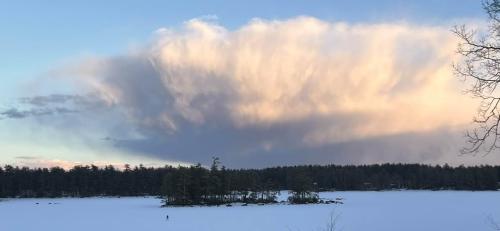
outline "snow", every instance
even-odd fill
[[[256,205],[224,207],[188,207],[160,208],[161,199],[149,197],[109,198],[72,198],[50,199],[5,199],[0,202],[0,230],[16,231],[45,230],[57,231],[118,230],[122,231],[135,230],[151,230],[200,231],[204,230],[225,231],[233,230],[244,231],[270,230],[277,231],[312,231],[323,230],[333,210],[339,216],[337,225],[344,231],[389,230],[455,230],[493,230],[487,217],[493,217],[500,221],[500,192],[434,191],[386,191],[384,192],[327,192],[319,194],[323,198],[334,199],[338,197],[344,198],[344,204],[296,205],[287,205],[279,204],[262,206]],[[165,219],[169,214],[169,221]]]

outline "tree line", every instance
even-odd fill
[[[313,202],[318,200],[316,191],[343,190],[386,190],[401,189],[424,190],[495,190],[499,189],[500,173],[500,166],[462,166],[454,167],[446,165],[398,164],[350,165],[311,165],[276,167],[260,169],[226,169],[216,157],[210,167],[205,167],[199,164],[191,166],[168,166],[157,168],[141,166],[131,167],[127,164],[122,170],[112,166],[98,167],[93,165],[87,166],[76,166],[68,170],[59,167],[47,168],[33,168],[8,166],[0,167],[0,197],[78,197],[101,196],[162,196],[168,205],[217,204],[232,202],[253,203],[267,203],[276,201],[277,193],[282,190],[293,191],[290,200],[298,202]]]

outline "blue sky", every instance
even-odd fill
[[[79,63],[83,57],[100,57],[114,64],[119,57],[134,65],[136,57],[128,57],[129,51],[135,49],[141,50],[156,41],[152,33],[160,28],[176,28],[182,31],[187,20],[217,16],[216,23],[229,31],[236,31],[246,27],[251,19],[258,18],[288,22],[292,25],[298,25],[297,30],[306,29],[299,26],[310,25],[308,20],[292,21],[299,16],[308,16],[325,23],[346,22],[350,25],[404,24],[419,27],[439,27],[446,33],[446,28],[458,22],[480,21],[485,19],[480,3],[474,0],[408,1],[385,0],[377,1],[216,1],[98,1],[94,0],[84,1],[0,1],[0,104],[0,109],[8,109],[17,98],[30,95],[25,85],[38,88],[37,81],[51,75],[52,71],[63,69],[70,63]],[[8,119],[0,120],[0,137],[4,138],[4,148],[0,150],[0,163],[14,163],[29,160],[26,156],[41,160],[37,163],[41,165],[50,160],[87,163],[95,160],[105,162],[153,162],[157,161],[190,162],[197,161],[194,154],[157,154],[167,150],[171,152],[197,152],[199,149],[165,148],[171,141],[163,144],[155,138],[164,136],[181,143],[187,140],[200,139],[196,134],[219,134],[220,130],[195,131],[206,129],[187,124],[186,118],[180,119],[184,122],[168,122],[187,129],[174,136],[166,135],[165,131],[153,138],[150,134],[156,132],[132,123],[127,116],[122,114],[112,120],[130,127],[126,133],[133,134],[126,137],[113,137],[116,127],[103,129],[97,124],[81,122],[96,129],[86,130],[79,127],[72,133],[83,134],[64,141],[53,141],[67,137],[61,126],[66,118],[51,118],[49,122],[35,119],[21,120]],[[368,147],[376,146],[381,150],[390,150],[394,152],[405,152],[402,148],[389,146],[401,139],[418,139],[425,140],[447,131],[431,131],[432,135],[412,137],[415,129],[403,130],[404,136],[396,138],[388,131],[382,133],[390,142],[387,148],[377,135],[368,137],[353,135],[357,139],[338,142],[329,146],[314,147],[280,148],[265,144],[263,150],[274,150],[275,160],[267,162],[256,157],[250,166],[262,166],[280,163],[276,158],[284,153],[312,152],[315,157],[307,158],[294,153],[293,161],[283,163],[314,163],[335,159],[318,157],[322,154],[343,150],[341,161],[355,163],[345,156],[351,152],[364,153],[348,144],[359,142]],[[443,160],[434,160],[430,157],[420,158],[397,157],[393,161],[425,161],[436,164]],[[230,150],[213,149],[222,152],[236,151],[243,157],[260,151],[245,151],[240,147],[231,147]],[[51,83],[48,87],[56,93],[67,92],[68,85]],[[227,136],[233,136],[239,125],[217,124],[226,129]],[[117,105],[116,112],[145,110],[145,108],[131,108],[127,105]],[[249,159],[226,156],[236,166],[242,166]],[[254,132],[262,125],[256,125],[244,137],[262,133]],[[103,137],[115,141],[113,146],[102,142]],[[105,114],[95,120],[113,117],[115,115]],[[280,124],[268,125],[270,128],[283,129]],[[411,61],[430,54],[417,54]],[[315,115],[310,115],[301,119],[310,121]],[[390,157],[381,157],[380,161],[391,161]],[[114,153],[102,157],[101,152]],[[203,156],[200,161],[206,161],[211,158]],[[94,141],[85,141],[89,137],[94,137]],[[82,122],[83,118],[70,118]],[[126,147],[124,151],[116,146]],[[420,155],[429,151],[419,151]],[[371,27],[362,30],[372,31]],[[117,86],[104,86],[113,89]],[[142,64],[136,64],[143,70]],[[375,158],[369,158],[373,163]],[[213,147],[214,143],[206,146]],[[209,27],[215,26],[202,24]]]
[[[117,1],[70,1],[56,0],[49,3],[40,1],[0,1],[0,60],[1,65],[0,76],[10,81],[0,89],[8,92],[20,80],[36,76],[69,59],[88,54],[114,54],[123,52],[135,44],[141,44],[150,39],[152,32],[161,27],[174,27],[189,19],[209,15],[217,15],[219,23],[229,28],[236,28],[256,17],[268,19],[281,19],[304,15],[311,16],[330,21],[367,22],[404,20],[420,24],[434,24],[464,18],[484,18],[480,3],[474,0],[444,0],[422,1],[417,0],[403,1],[392,0],[370,1],[349,1],[345,0],[323,1],[260,1],[163,1],[159,0],[149,1],[135,1],[131,0]]]

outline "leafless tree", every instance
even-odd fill
[[[462,57],[461,61],[453,65],[457,76],[468,82],[471,82],[471,86],[466,92],[481,100],[477,114],[474,120],[476,126],[466,133],[468,145],[462,151],[462,153],[471,153],[475,154],[483,151],[487,154],[500,147],[500,89],[497,87],[500,82],[500,0],[485,0],[482,5],[488,16],[488,28],[485,30],[475,30],[463,25],[454,27],[453,31],[461,41],[458,48],[458,52]]]
[[[341,216],[334,211],[336,210],[333,210],[330,214],[328,222],[323,230],[324,231],[335,231],[339,230],[338,224],[339,216]]]
[[[487,220],[492,230],[500,230],[500,225],[495,221],[491,215],[487,217]]]
[[[329,217],[329,218],[324,228],[320,228],[316,230],[321,231],[337,231],[342,230],[338,228],[339,224],[338,223],[340,215],[334,209],[330,212]],[[288,231],[294,231],[289,227],[287,227]]]

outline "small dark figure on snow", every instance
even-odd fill
[[[169,215],[166,215],[166,219],[168,222],[169,218]]]

